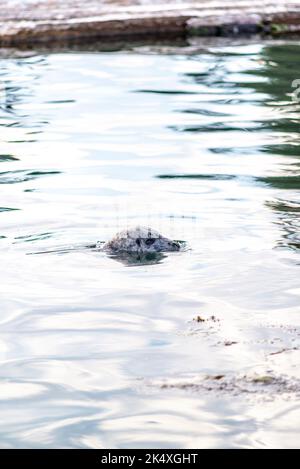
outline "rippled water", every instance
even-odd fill
[[[184,48],[162,53],[146,48],[110,53],[58,53],[0,60],[0,128],[0,245],[1,267],[0,365],[1,447],[133,448],[140,447],[299,447],[299,298],[300,198],[299,103],[293,102],[291,82],[300,77],[300,44],[262,44],[216,47],[186,55]],[[149,225],[173,238],[187,240],[190,251],[171,254],[147,265],[132,265],[85,247],[110,238],[118,229],[141,223]],[[193,387],[194,380],[208,375],[235,382],[231,389]],[[252,376],[271,375],[278,388],[261,384],[251,392],[241,391],[240,382]]]

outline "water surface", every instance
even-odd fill
[[[26,58],[8,58],[0,60],[0,209],[1,303],[0,326],[0,447],[5,448],[42,448],[233,447],[238,448],[299,447],[300,398],[284,389],[266,395],[182,389],[179,381],[207,375],[244,376],[256,373],[291,380],[299,379],[300,214],[299,103],[293,101],[291,82],[300,76],[300,44],[258,44],[218,47],[191,54],[179,49],[163,53],[149,47],[112,53],[72,53],[36,54]],[[147,224],[173,238],[187,240],[190,251],[171,254],[144,265],[130,264],[85,247],[110,238],[117,230],[137,224]],[[178,387],[166,388],[159,383],[179,379]],[[208,320],[203,323],[192,321],[198,315]]]

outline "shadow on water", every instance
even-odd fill
[[[278,189],[291,190],[300,190],[300,175],[294,176],[284,176],[256,177],[249,175],[244,175],[240,176],[231,174],[162,174],[155,176],[159,179],[186,179],[222,181],[228,181],[236,179],[243,179],[243,181],[248,180],[249,182],[254,181],[262,183],[269,185]]]
[[[106,241],[99,241],[95,244],[83,243],[57,247],[50,249],[27,253],[28,255],[47,254],[56,254],[58,255],[85,251],[87,250],[104,255],[126,266],[142,266],[159,264],[169,256],[164,252],[127,252],[123,251],[112,253],[103,249]],[[32,242],[45,240],[53,237],[53,233],[39,233],[41,234],[15,237],[15,243]],[[179,243],[181,252],[185,252],[189,250],[189,248],[186,242],[182,240],[175,240]]]
[[[0,129],[4,128],[2,140],[5,144],[13,146],[19,150],[19,144],[37,143],[38,139],[32,136],[43,132],[42,128],[49,124],[48,120],[45,116],[43,110],[39,109],[35,113],[31,112],[32,105],[38,108],[36,104],[36,90],[42,74],[48,65],[48,61],[46,56],[34,56],[25,58],[19,58],[12,60],[5,58],[0,60]],[[0,172],[0,184],[11,184],[22,183],[37,179],[43,176],[60,174],[62,171],[54,170],[29,170],[18,169]],[[22,159],[13,153],[4,153],[0,155],[0,163],[16,163]],[[29,108],[28,113],[23,110]],[[9,128],[9,133],[4,131]]]
[[[165,253],[158,252],[140,253],[121,252],[113,254],[101,250],[101,246],[105,243],[103,242],[95,244],[81,244],[77,245],[63,246],[51,249],[27,253],[30,255],[52,254],[57,255],[69,254],[76,252],[82,252],[88,250],[105,256],[126,266],[143,266],[159,264],[168,257]],[[17,238],[19,242],[27,242],[40,241],[52,237],[52,235],[47,233],[41,235],[25,237],[29,239]]]
[[[0,154],[0,162],[14,161],[18,161],[20,159],[12,155],[6,154]]]
[[[281,198],[287,190],[290,196],[265,203],[275,212],[282,234],[282,238],[277,245],[296,250],[300,250],[300,226],[299,222],[300,208],[296,195],[300,188],[300,167],[299,138],[300,120],[299,116],[300,110],[300,103],[295,101],[292,95],[293,90],[292,81],[300,78],[299,47],[292,45],[287,45],[283,47],[277,46],[263,48],[262,54],[263,68],[256,71],[256,75],[268,78],[268,80],[255,83],[256,92],[268,93],[271,99],[266,105],[274,108],[281,113],[282,119],[269,120],[269,129],[280,133],[285,136],[285,143],[264,146],[260,151],[272,155],[282,157],[282,162],[286,158],[288,163],[280,165],[280,175],[264,177],[260,179],[273,188],[282,192]]]
[[[300,175],[297,175],[293,176],[272,176],[268,177],[256,178],[260,181],[270,185],[271,186],[277,189],[288,190],[299,190],[300,188]]]
[[[109,255],[109,258],[121,263],[126,266],[142,266],[159,264],[168,256],[165,254],[156,252],[146,253],[127,253],[123,253],[113,254]]]
[[[17,208],[12,208],[4,207],[0,207],[0,212],[4,212],[11,211],[20,210]]]
[[[193,102],[190,108],[186,107],[176,112],[201,118],[200,123],[184,124],[167,126],[171,130],[181,133],[194,134],[214,134],[217,140],[225,133],[240,132],[242,142],[244,133],[252,133],[278,137],[273,144],[239,147],[240,141],[235,139],[236,146],[216,146],[209,149],[212,154],[233,156],[253,154],[256,159],[259,154],[269,154],[273,157],[275,171],[270,174],[258,176],[249,174],[240,176],[236,174],[220,174],[182,173],[159,174],[155,176],[160,179],[197,180],[226,181],[239,180],[260,183],[277,191],[288,192],[292,198],[291,192],[300,190],[300,155],[299,151],[300,103],[295,101],[292,94],[294,90],[291,83],[300,76],[299,45],[285,45],[262,46],[259,54],[250,52],[246,54],[230,51],[216,52],[217,60],[205,71],[182,74],[188,82],[199,85],[199,95],[209,93],[210,100],[199,100],[198,106]],[[300,229],[296,219],[298,215],[298,202],[272,202],[266,201],[266,206],[273,210],[276,217],[275,224],[280,223],[283,241],[281,245],[299,249],[296,233]],[[246,103],[248,98],[257,109],[262,108],[261,117],[253,116],[245,114],[241,120],[240,115],[236,113],[237,107]],[[248,66],[238,68],[232,60],[240,56],[241,60],[248,59]],[[218,94],[228,95],[228,99],[224,97],[218,98]],[[194,56],[195,61],[202,59]],[[280,137],[283,143],[277,143]],[[216,108],[216,103],[222,107]]]
[[[28,101],[34,97],[35,93],[35,86],[40,77],[39,68],[48,64],[46,57],[40,56],[34,56],[34,57],[22,59],[16,59],[13,63],[9,60],[1,60],[0,77],[1,86],[0,105],[0,113],[15,114],[16,116],[23,117],[15,107],[20,104]]]

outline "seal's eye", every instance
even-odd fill
[[[151,246],[155,241],[155,239],[153,238],[148,238],[145,242],[145,243],[147,246]]]
[[[180,247],[179,243],[175,242],[170,242],[168,243],[172,248],[176,248],[179,249]]]
[[[136,240],[136,243],[139,247],[141,245],[141,241],[138,237]]]

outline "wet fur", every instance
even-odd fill
[[[132,253],[149,253],[170,252],[179,251],[181,247],[179,242],[170,239],[162,235],[158,232],[149,227],[139,227],[138,227],[122,231],[116,234],[111,240],[104,244],[103,250],[115,253],[121,252]]]

